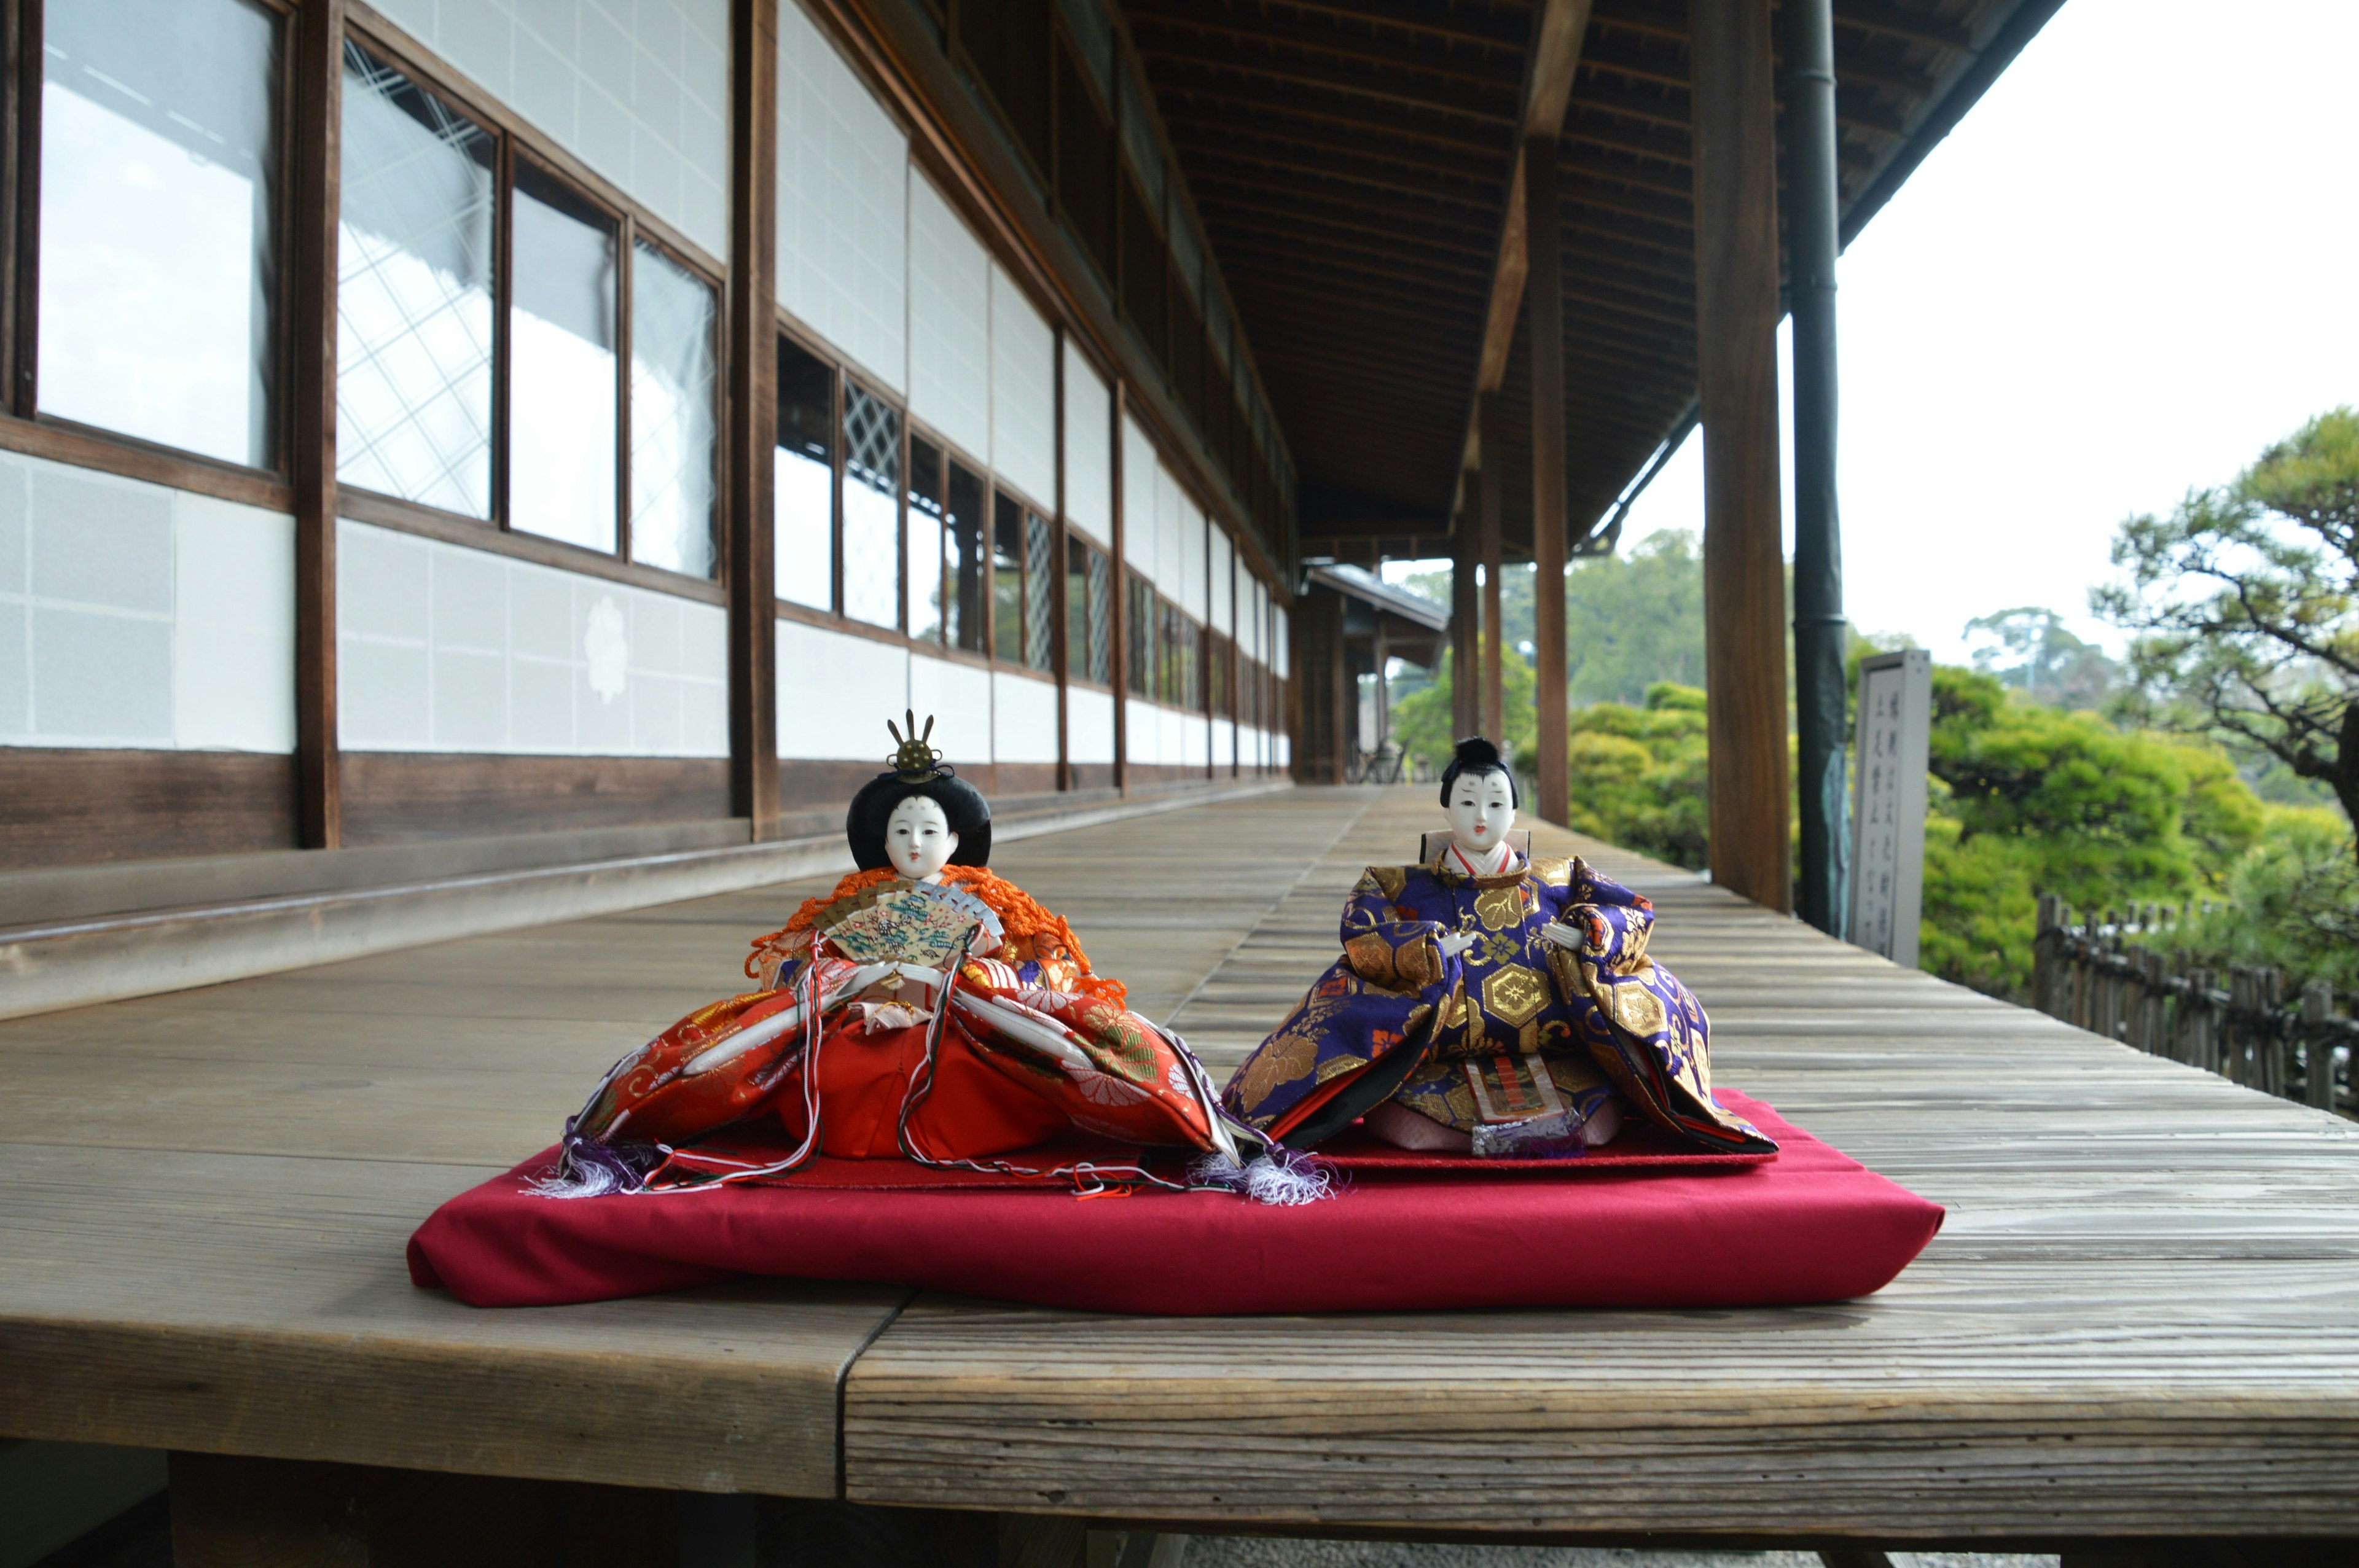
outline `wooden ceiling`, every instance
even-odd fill
[[[1120,0],[1166,126],[1299,470],[1302,552],[1359,561],[1447,554],[1538,7],[1532,0]],[[1593,0],[1560,143],[1570,524],[1577,540],[1689,415],[1696,386],[1686,0]],[[1834,0],[1844,240],[1849,241],[2062,0]],[[1528,325],[1519,323],[1499,394],[1505,439],[1484,467],[1505,476],[1503,529],[1510,556],[1529,551]]]

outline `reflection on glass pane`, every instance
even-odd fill
[[[775,589],[777,598],[822,610],[833,608],[833,373],[829,366],[782,336],[778,341],[778,421],[774,501]]]
[[[1054,577],[1054,532],[1047,520],[1037,514],[1026,514],[1026,662],[1036,669],[1048,670],[1053,667],[1053,626],[1052,616]]]
[[[1024,648],[1022,569],[1024,508],[1004,493],[996,498],[993,535],[993,650],[995,656],[1012,663],[1019,661]]]
[[[38,396],[41,411],[234,463],[267,468],[275,461],[273,317],[280,44],[278,22],[246,0],[83,0],[47,7],[41,100]]]
[[[1112,627],[1112,576],[1110,557],[1103,552],[1093,549],[1090,554],[1088,590],[1089,613],[1087,647],[1088,651],[1087,673],[1090,679],[1103,685],[1111,682]]]
[[[716,306],[711,287],[660,252],[642,243],[635,246],[632,276],[631,486],[631,555],[640,562],[702,578],[714,576],[717,563],[713,533],[716,367],[713,344]]]
[[[947,640],[954,645],[973,652],[983,651],[985,630],[984,538],[984,487],[980,477],[952,459],[948,465],[948,490],[945,524],[948,558],[945,603]]]
[[[934,444],[913,434],[909,445],[909,476],[906,518],[907,628],[911,637],[938,642],[942,636],[944,518],[945,509],[942,494],[942,452]]]
[[[511,343],[509,351],[508,510],[510,527],[604,552],[616,549],[616,305],[617,235],[614,222],[546,174],[520,162],[513,197]]]
[[[844,615],[877,625],[897,626],[900,623],[899,566],[899,416],[888,404],[847,382],[845,392],[845,478],[843,499]]]
[[[1068,670],[1070,678],[1093,679],[1087,662],[1088,638],[1090,558],[1094,552],[1081,538],[1068,535],[1066,557],[1066,594]]]
[[[1130,690],[1143,698],[1156,694],[1157,608],[1151,587],[1142,578],[1125,573],[1128,592],[1126,680]]]
[[[339,243],[337,440],[339,480],[347,483],[481,519],[491,515],[494,138],[361,49],[347,43],[344,59]]]

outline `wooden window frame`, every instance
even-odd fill
[[[946,506],[948,496],[948,470],[955,463],[979,478],[989,514],[999,488],[1015,489],[995,484],[994,470],[931,425],[909,416],[905,409],[902,511],[903,567],[902,594],[905,620],[908,583],[906,550],[911,445],[920,438],[938,449],[943,467],[941,484]],[[982,600],[983,624],[980,648],[967,649],[950,643],[945,623],[942,636],[931,639],[910,635],[907,639],[912,650],[985,668],[994,663],[991,637],[992,596],[987,568]],[[985,515],[981,535],[987,557],[992,545],[993,515]]]
[[[271,300],[272,466],[264,469],[207,457],[130,435],[39,412],[38,398],[41,154],[46,0],[11,0],[0,13],[0,31],[16,50],[15,108],[0,125],[0,209],[7,217],[0,247],[0,363],[7,369],[7,390],[0,404],[0,449],[279,512],[294,511],[293,464],[299,427],[293,388],[297,348],[295,241],[298,137],[300,130],[297,28],[321,26],[318,17],[288,0],[249,0],[280,24],[277,95],[277,183],[272,211],[275,272]]]
[[[832,591],[833,618],[842,627],[886,634],[887,639],[913,646],[922,645],[908,635],[906,559],[908,453],[911,422],[906,397],[892,392],[842,356],[829,353],[819,356],[834,366],[833,484],[832,513],[833,579]],[[850,617],[846,606],[844,533],[850,452],[848,426],[851,390],[856,385],[863,394],[890,407],[897,419],[897,471],[894,490],[896,553],[895,622],[891,627]]]
[[[1117,689],[1114,681],[1120,663],[1114,644],[1117,630],[1113,602],[1120,591],[1122,574],[1108,549],[1089,535],[1068,523],[1062,526],[1060,537],[1067,599],[1066,612],[1060,622],[1060,634],[1065,638],[1065,682],[1071,687],[1114,695]],[[1072,611],[1071,601],[1071,556],[1076,546],[1107,561],[1109,597],[1106,611],[1108,638],[1108,680],[1099,681],[1085,674],[1087,645],[1075,646],[1072,638]]]
[[[401,72],[411,83],[484,128],[495,140],[492,460],[491,518],[479,519],[339,481],[339,512],[347,517],[709,602],[725,602],[730,589],[723,399],[728,378],[725,268],[504,106],[453,87],[442,68],[370,9],[348,0],[344,37]],[[616,258],[615,549],[602,551],[514,529],[510,493],[511,389],[514,215],[519,157],[614,222]],[[711,290],[713,305],[710,341],[715,373],[712,398],[713,570],[705,578],[636,561],[631,524],[631,369],[634,271],[640,242],[658,251]]]

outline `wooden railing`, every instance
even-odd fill
[[[2147,906],[2102,915],[2076,914],[2055,894],[2038,898],[2032,1004],[2052,1016],[2148,1053],[2195,1065],[2266,1092],[2351,1115],[2359,1114],[2350,1064],[2359,1050],[2359,1020],[2338,1011],[2338,995],[2325,980],[2310,981],[2293,997],[2275,968],[2233,965],[2217,971],[2193,964],[2187,951],[2169,943],[2187,911]]]

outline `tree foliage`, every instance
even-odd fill
[[[1392,735],[1408,755],[1424,757],[1437,771],[1448,762],[1457,736],[1452,732],[1453,653],[1446,649],[1430,681],[1395,702],[1392,712]],[[1503,716],[1507,732],[1500,741],[1504,753],[1512,755],[1516,747],[1529,745],[1535,729],[1534,675],[1523,658],[1511,652],[1502,661]]]
[[[1662,681],[1647,689],[1642,705],[1599,702],[1569,715],[1568,761],[1572,828],[1693,870],[1705,866],[1708,845],[1708,784],[1705,697],[1699,688]],[[1538,752],[1528,742],[1515,754],[1517,767],[1527,776],[1537,770]]]
[[[2347,406],[2312,420],[2224,487],[2191,492],[2168,517],[2135,516],[2123,523],[2112,553],[2123,577],[2092,595],[2096,611],[2134,633],[2130,662],[2138,698],[2126,711],[2150,724],[2205,734],[2272,757],[2298,776],[2321,782],[2332,791],[2347,817],[2359,818],[2359,415]]]
[[[2000,611],[1968,622],[1965,631],[1981,643],[1971,652],[1974,668],[2037,702],[2072,710],[2100,709],[2120,681],[2120,668],[2103,651],[2069,631],[2061,615],[2049,609],[2026,606]]]

